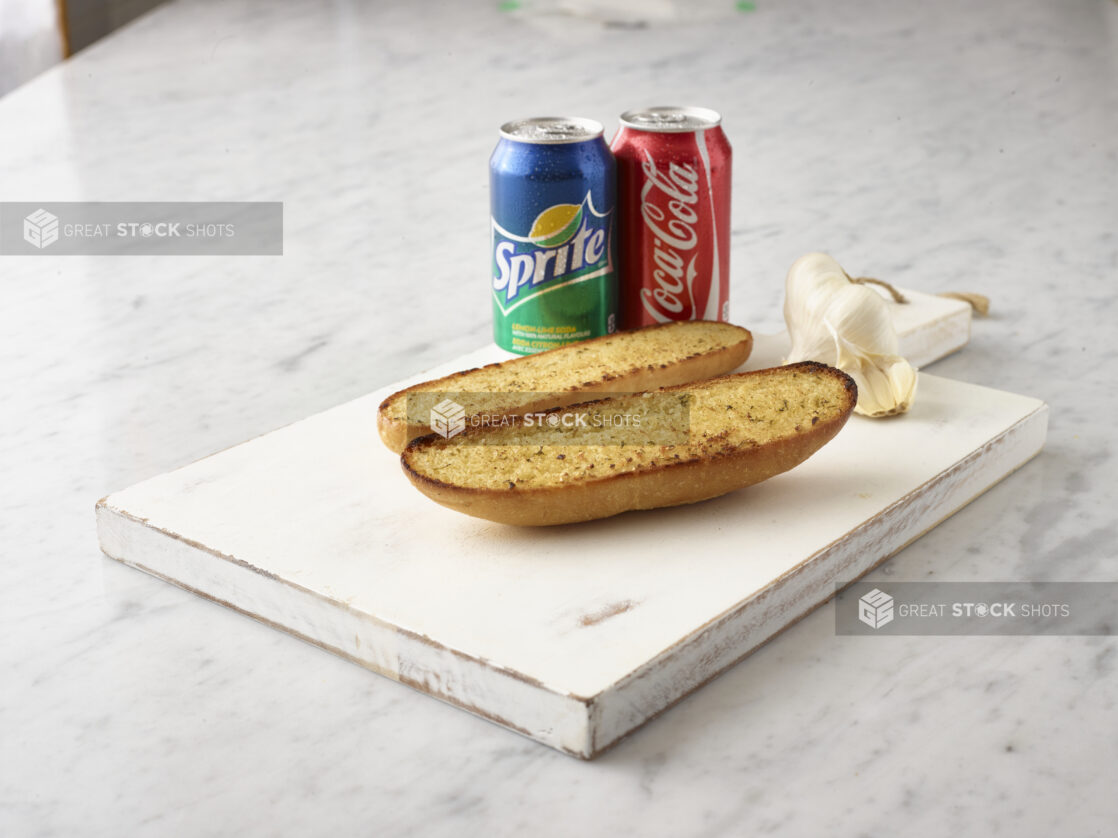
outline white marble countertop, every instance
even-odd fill
[[[970,347],[935,366],[935,373],[1043,398],[1052,406],[1048,446],[1039,458],[909,547],[875,573],[894,580],[1116,580],[1118,570],[1113,431],[1118,373],[1118,5],[1112,1],[777,2],[694,4],[683,20],[636,23],[605,1],[566,5],[586,15],[544,14],[562,3],[380,4],[176,0],[0,100],[0,200],[283,200],[286,209],[283,257],[0,257],[3,505],[0,527],[0,835],[376,834],[381,835],[1112,835],[1118,814],[1118,639],[1077,637],[836,637],[831,607],[823,608],[590,764],[566,757],[101,556],[94,537],[93,502],[104,494],[377,388],[486,342],[487,159],[502,120],[549,111],[594,116],[613,128],[622,109],[646,103],[689,102],[719,108],[734,150],[733,318],[759,330],[778,322],[784,272],[803,251],[827,249],[849,268],[927,291],[976,290],[993,298],[993,317],[976,322]],[[675,8],[666,0],[643,7],[659,16]]]

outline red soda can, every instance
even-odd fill
[[[619,245],[620,318],[623,329],[680,320],[727,320],[729,311],[729,266],[732,151],[716,111],[697,107],[654,107],[627,111],[620,117],[620,128],[610,145],[617,162]]]

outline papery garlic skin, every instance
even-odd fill
[[[800,258],[792,265],[787,276],[784,314],[792,345],[785,364],[810,360],[835,366],[850,375],[858,386],[857,413],[872,417],[890,416],[905,412],[914,403],[917,381],[916,370],[898,354],[898,340],[887,303],[877,292],[863,285],[853,283],[835,260],[824,253],[811,253]]]

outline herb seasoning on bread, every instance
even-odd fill
[[[628,511],[680,505],[712,498],[766,480],[803,462],[837,434],[853,411],[858,389],[848,374],[812,361],[658,390],[656,394],[632,394],[564,408],[565,413],[585,408],[638,414],[650,395],[679,397],[688,400],[688,428],[679,444],[639,444],[629,428],[587,436],[595,444],[582,444],[574,432],[564,444],[534,441],[522,426],[470,429],[450,439],[431,434],[411,442],[400,458],[407,478],[430,499],[462,513],[502,523],[533,526],[563,524],[602,518]]]
[[[426,416],[408,416],[408,397],[414,393],[451,392],[465,395],[457,400],[467,415],[523,414],[584,401],[597,393],[635,392],[696,381],[731,372],[746,361],[753,347],[750,331],[727,323],[704,321],[686,321],[652,326],[606,336],[424,382],[391,395],[379,407],[377,421],[381,440],[391,449],[399,453],[411,439],[432,432]]]

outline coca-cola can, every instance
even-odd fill
[[[610,145],[617,163],[620,301],[620,318],[623,329],[680,320],[727,320],[729,312],[729,270],[732,152],[717,112],[705,108],[671,106],[630,110],[620,116],[620,128]]]

